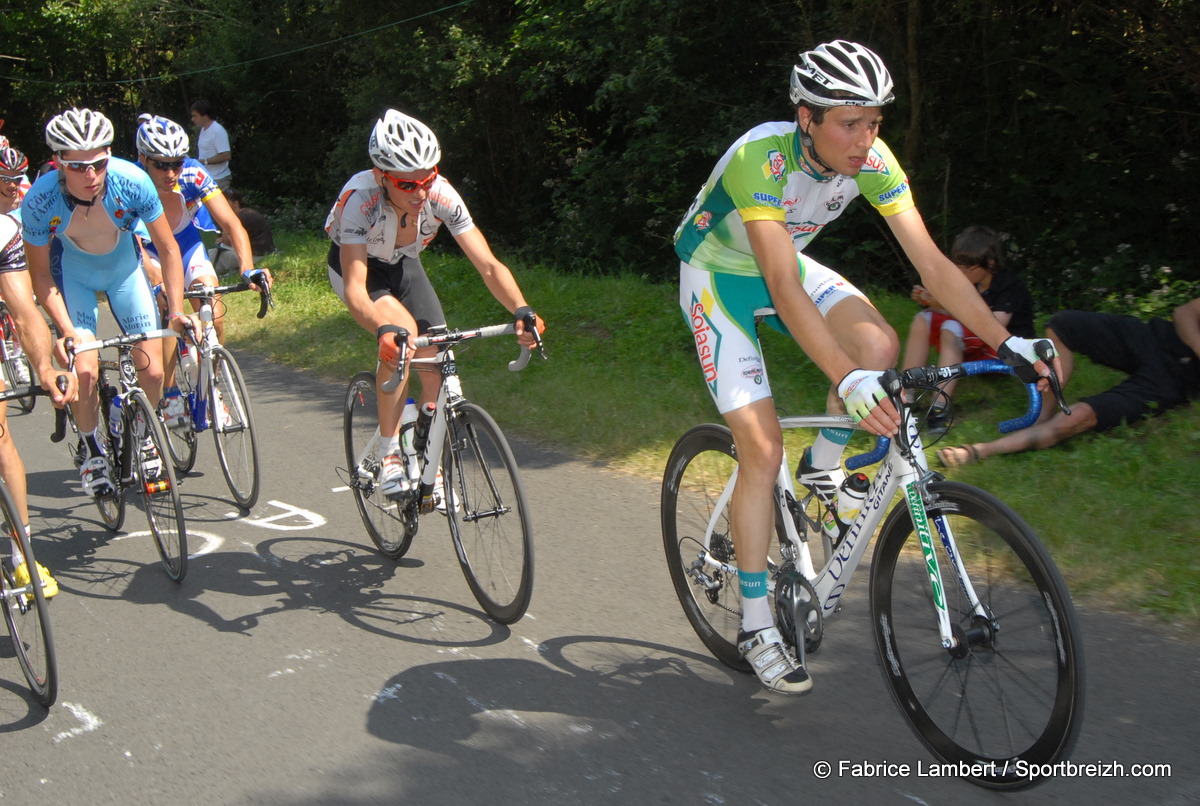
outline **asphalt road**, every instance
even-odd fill
[[[122,535],[106,532],[60,446],[49,444],[50,406],[42,399],[34,413],[9,418],[28,468],[36,548],[63,588],[51,606],[61,674],[60,699],[47,711],[31,701],[6,636],[0,638],[0,801],[6,804],[382,804],[573,803],[784,804],[825,798],[874,804],[1041,803],[1200,803],[1195,751],[1200,745],[1200,644],[1175,641],[1141,623],[1083,608],[1089,693],[1084,729],[1072,761],[1112,765],[1120,777],[1065,773],[1030,792],[1002,795],[954,780],[915,774],[932,760],[903,722],[884,687],[867,633],[865,582],[852,588],[811,667],[817,686],[807,698],[766,695],[752,678],[728,670],[705,653],[674,598],[661,552],[656,481],[633,478],[522,442],[516,445],[536,523],[536,583],[530,614],[510,628],[494,625],[478,610],[462,578],[441,516],[427,516],[409,556],[396,564],[375,553],[335,469],[342,464],[341,387],[242,354],[260,433],[264,491],[254,511],[240,517],[228,500],[211,441],[202,442],[196,472],[183,485],[193,556],[186,580],[177,586],[161,570],[140,510],[131,506]],[[840,762],[909,764],[908,776],[884,769],[838,772]],[[1169,774],[1132,777],[1141,764],[1169,764]],[[818,760],[834,765],[829,779],[813,774]]]

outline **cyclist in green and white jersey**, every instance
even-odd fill
[[[895,365],[899,350],[897,334],[861,292],[839,274],[802,254],[807,244],[861,194],[884,218],[926,287],[960,321],[990,345],[1024,377],[1034,381],[1048,370],[1034,352],[1034,341],[1010,336],[960,271],[936,246],[922,220],[906,175],[889,148],[878,138],[883,106],[894,100],[892,77],[878,55],[859,44],[838,40],[803,53],[792,72],[790,97],[796,107],[794,120],[761,124],[738,139],[720,159],[675,234],[676,251],[681,260],[680,304],[695,340],[706,383],[733,434],[740,468],[731,504],[733,534],[743,603],[739,648],[767,688],[799,694],[811,690],[812,680],[783,644],[767,599],[767,553],[773,529],[772,487],[782,459],[782,437],[752,317],[756,308],[772,307],[778,312],[768,323],[791,336],[834,384],[828,402],[830,412],[847,412],[870,433],[889,436],[896,432],[900,418],[879,383],[880,372]],[[797,478],[826,501],[832,501],[844,476],[839,463],[851,431],[827,429],[802,458]]]

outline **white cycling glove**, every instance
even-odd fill
[[[848,413],[856,423],[869,416],[870,412],[887,396],[879,381],[880,372],[862,369],[855,369],[848,373],[838,385],[838,393],[846,407]]]
[[[1015,336],[1011,336],[1003,342],[997,353],[998,357],[1008,366],[1012,368],[1019,379],[1024,383],[1036,383],[1040,377],[1033,366],[1038,360],[1043,360],[1043,356],[1038,354],[1038,347],[1044,344],[1043,351],[1046,356],[1045,360],[1049,361],[1054,357],[1055,353],[1052,342],[1047,339],[1028,339]]]

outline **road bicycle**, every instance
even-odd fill
[[[1011,370],[998,360],[884,373],[884,387],[903,418],[896,439],[879,438],[873,450],[845,462],[852,472],[881,461],[856,518],[834,537],[821,528],[829,513],[809,490],[796,491],[785,453],[774,488],[776,538],[769,561],[769,584],[780,632],[801,661],[820,647],[826,621],[838,611],[854,572],[881,522],[870,567],[870,617],[884,678],[907,723],[931,752],[971,782],[990,788],[1015,789],[1040,782],[1037,770],[1069,753],[1079,732],[1084,702],[1082,641],[1070,594],[1051,557],[1029,525],[996,497],[974,486],[947,480],[928,468],[914,404],[906,403],[906,390],[937,390],[952,378]],[[662,535],[673,585],[687,618],[707,648],[728,667],[750,671],[737,649],[741,602],[728,510],[738,467],[731,432],[724,425],[709,424],[692,427],[676,443],[667,462],[661,493]],[[850,416],[780,416],[784,434],[799,428],[810,444],[817,428],[856,429]],[[1000,424],[1004,433],[1034,423],[1041,409],[1041,396],[1029,385],[1029,408],[1023,417]],[[837,698],[853,695],[835,680]],[[885,507],[898,495],[901,499],[888,514]]]
[[[14,654],[36,701],[48,707],[56,700],[58,686],[57,661],[48,608],[31,540],[25,533],[24,525],[6,484],[0,478],[0,599]],[[12,400],[45,393],[40,387],[0,391],[0,401]],[[14,539],[29,575],[28,583],[18,585],[14,571],[22,563],[13,550]]]
[[[93,495],[103,523],[110,531],[117,532],[124,522],[126,493],[131,491],[140,496],[156,547],[168,576],[177,582],[182,580],[187,570],[187,538],[183,510],[164,426],[138,381],[135,353],[142,353],[138,345],[145,341],[177,337],[175,330],[164,329],[75,344],[70,338],[65,346],[72,369],[77,353],[114,347],[119,355],[116,360],[100,360],[98,381],[100,418],[96,436],[109,459],[111,491]],[[77,469],[84,460],[83,442],[71,411],[68,407],[56,411],[56,426],[51,441],[62,442],[69,427],[78,439],[67,443]],[[160,349],[157,343],[148,349]]]
[[[9,390],[14,390],[37,386],[36,375],[21,346],[18,331],[10,310],[4,300],[0,298],[0,370],[3,374],[3,380]],[[19,407],[26,412],[32,411],[36,402],[36,393],[15,398]]]
[[[438,346],[436,357],[411,359],[411,364],[435,367],[441,377],[436,406],[413,423],[417,468],[411,491],[390,499],[378,491],[386,441],[379,434],[376,374],[362,371],[352,378],[345,396],[344,429],[348,481],[368,533],[383,555],[398,559],[408,551],[418,528],[418,516],[440,510],[446,515],[458,559],[470,589],[483,610],[495,621],[506,624],[519,620],[527,610],[532,595],[533,573],[532,525],[517,466],[510,445],[493,419],[484,409],[464,398],[453,348],[462,342],[516,333],[513,323],[453,331],[441,326],[414,340],[415,348]],[[386,393],[398,388],[403,376],[403,359],[398,370],[382,387]],[[507,365],[517,372],[527,365],[531,351],[523,346],[519,357]],[[439,480],[445,481],[439,496]]]
[[[257,439],[248,392],[239,366],[233,355],[219,343],[214,322],[213,300],[219,295],[251,290],[247,282],[218,287],[204,286],[185,291],[184,298],[201,300],[199,315],[202,332],[197,334],[189,332],[178,339],[179,359],[176,370],[176,381],[184,400],[187,416],[176,422],[166,422],[170,455],[177,474],[183,477],[193,469],[197,457],[199,433],[211,428],[221,469],[235,503],[244,510],[252,509],[261,490]],[[261,301],[258,318],[262,319],[273,304],[268,285],[260,288]],[[165,404],[165,398],[160,404],[160,415]]]

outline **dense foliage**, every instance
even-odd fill
[[[670,241],[676,223],[715,160],[732,139],[758,121],[789,117],[787,73],[798,50],[837,36],[862,41],[883,55],[897,80],[899,101],[887,111],[884,134],[911,174],[925,218],[942,244],[966,224],[987,222],[1011,234],[1010,250],[1047,310],[1058,306],[1126,308],[1136,299],[1153,310],[1197,293],[1200,272],[1187,246],[1196,202],[1190,187],[1200,167],[1193,142],[1200,97],[1200,17],[1196,0],[1131,0],[1114,9],[1098,2],[1022,0],[757,0],[413,0],[367,4],[342,0],[53,0],[8,9],[1,19],[0,75],[6,86],[5,133],[36,160],[46,158],[39,131],[49,115],[74,102],[106,110],[118,125],[118,150],[129,151],[137,112],[154,111],[185,122],[192,99],[212,100],[235,141],[235,180],[260,207],[316,227],[344,178],[365,165],[365,132],[384,107],[397,106],[427,121],[444,141],[443,170],[467,196],[474,215],[502,253],[520,249],[551,265],[597,271],[628,270],[666,279],[675,273]],[[814,252],[862,284],[904,287],[912,278],[877,217],[862,210],[841,219],[814,245]]]

